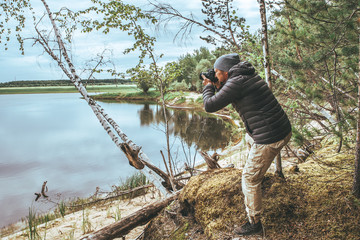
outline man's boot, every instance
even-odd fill
[[[252,235],[259,234],[263,232],[263,229],[261,221],[256,222],[258,223],[252,224],[248,221],[246,223],[241,226],[234,229],[234,233],[240,235],[244,236],[248,235]]]

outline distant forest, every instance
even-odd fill
[[[26,87],[57,86],[73,86],[73,83],[69,80],[24,80],[20,81],[14,81],[2,83],[0,83],[0,87]],[[89,80],[83,81],[84,86],[88,84],[92,85],[101,85],[120,84],[124,84],[129,83],[132,81],[129,79],[98,79],[96,80]]]

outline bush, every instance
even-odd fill
[[[175,82],[171,84],[171,88],[176,91],[187,91],[189,88],[188,84],[184,81],[186,80],[184,80],[180,82]]]

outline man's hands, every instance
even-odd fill
[[[215,83],[212,82],[207,78],[203,75],[201,75],[204,80],[203,81],[203,85],[205,86],[209,84],[211,84],[217,88],[218,90],[221,86],[221,85],[219,81],[218,81]]]
[[[203,75],[201,75],[203,79],[203,85],[205,86],[210,83],[211,84],[213,83],[207,78]]]

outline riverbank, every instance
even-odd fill
[[[185,97],[188,99],[185,101],[181,103],[183,104],[180,104],[176,105],[176,107],[183,108],[187,107],[185,105],[188,100],[189,102],[191,98],[192,102],[194,102],[197,98],[201,100],[201,95],[199,94],[191,93],[185,92],[187,93],[183,93],[176,95],[179,98],[183,98],[183,95],[192,95],[189,97]],[[33,96],[27,95],[19,96],[20,97],[24,97],[26,99],[31,99],[30,102],[34,103],[33,97],[41,97],[42,101],[48,103],[49,106],[52,107],[54,106],[52,101],[48,101],[48,97],[46,96],[49,94],[38,94],[37,96],[31,95]],[[13,225],[15,226],[10,227],[10,232],[12,227],[13,227],[14,231],[16,229],[23,228],[27,229],[26,223],[21,223],[19,227],[19,225]],[[191,122],[196,124],[197,126],[196,122],[197,121],[201,121],[201,119],[204,119],[202,113],[198,114],[196,112],[195,121],[192,121]],[[36,209],[36,214],[40,213],[44,214],[45,212],[38,207],[39,204],[35,204],[34,210],[34,214]],[[179,102],[173,96],[168,98],[170,99],[169,103],[173,104]],[[49,183],[53,183],[51,179],[46,178],[45,180],[50,180],[48,184],[51,191],[54,191],[53,185]],[[24,212],[23,210],[23,214],[17,216],[17,219],[21,217],[27,217],[27,206]],[[189,121],[191,120],[193,115],[194,115],[194,112],[187,112],[186,116],[190,115],[187,118]],[[29,196],[30,194],[30,199],[32,199],[30,201],[35,199],[34,193],[35,192],[30,192],[26,195]],[[57,100],[60,95],[58,94],[52,94]],[[77,98],[76,101],[82,103],[85,102],[81,99]],[[76,106],[75,109],[77,112],[78,107],[72,103],[71,102],[71,106]],[[61,94],[68,96],[68,95],[75,96],[76,99],[76,95],[72,94]],[[178,115],[173,115],[174,119],[178,119]],[[4,97],[18,97],[18,96],[13,96],[8,95],[10,96],[1,96]],[[39,103],[35,103],[35,106],[40,106],[41,104]],[[89,192],[87,193],[91,193],[95,187],[95,185]],[[52,198],[53,201],[55,197],[55,196],[50,194]],[[155,146],[153,141],[150,145]],[[105,105],[110,105],[105,103],[104,103],[99,103]],[[88,106],[86,104],[84,108],[86,108],[87,110]],[[65,101],[61,100],[61,104]],[[8,215],[13,217],[13,214]],[[54,218],[51,215],[50,219]],[[171,109],[170,112],[174,112]],[[206,119],[209,116],[205,116]],[[210,142],[214,143],[214,140]],[[159,146],[155,148],[159,149]],[[6,102],[11,102],[9,101],[3,101]],[[218,120],[215,122],[220,122]],[[68,159],[72,158],[70,157],[70,155]],[[15,221],[16,219],[15,219],[11,221]],[[110,104],[111,105],[116,105],[114,104]],[[175,107],[175,105],[171,106]],[[32,196],[34,196],[34,198],[31,197]],[[16,210],[16,206],[15,204],[15,208]],[[14,108],[13,106],[10,107]],[[141,105],[144,106],[144,104]],[[152,113],[155,114],[155,113],[156,112]],[[201,115],[201,117],[198,116]],[[182,123],[184,123],[183,120]],[[223,122],[224,121],[220,121],[221,122]],[[0,235],[3,236],[5,236],[4,235]],[[50,93],[49,96],[51,95]],[[123,112],[125,111],[120,111]],[[59,119],[61,118],[56,118]],[[198,138],[197,136],[196,139]],[[6,230],[4,233],[5,234]]]
[[[356,239],[360,232],[359,227],[356,223],[360,221],[360,202],[351,195],[351,188],[353,168],[353,161],[354,152],[350,149],[345,149],[340,153],[335,153],[336,141],[328,138],[320,142],[315,152],[305,163],[298,164],[298,160],[288,155],[289,153],[284,150],[283,158],[286,180],[285,189],[280,183],[270,186],[270,196],[266,199],[264,219],[268,239]],[[83,208],[37,226],[37,239],[79,239],[83,234],[100,229],[105,226],[136,211],[143,206],[154,202],[161,198],[156,190],[150,188],[146,194],[132,199],[118,199]],[[235,168],[241,169],[245,162],[246,152],[243,142],[229,144],[220,154],[219,164],[223,167],[233,164]],[[176,108],[195,108],[200,105],[201,94],[195,93],[179,93],[168,96],[167,105]],[[29,235],[30,231],[27,221],[9,227],[6,235],[0,235],[4,239],[31,239]],[[136,239],[145,227],[141,226],[127,234],[126,239]],[[223,115],[232,118],[230,109],[224,111]],[[225,226],[225,228],[233,228],[233,226]]]
[[[133,197],[129,194],[124,198],[113,198],[107,201],[101,201],[95,204],[89,205],[84,204],[83,208],[77,211],[74,211],[37,225],[32,228],[33,233],[30,232],[29,215],[26,220],[22,221],[7,227],[1,230],[1,239],[6,240],[46,239],[62,240],[66,239],[70,240],[74,239],[78,239],[85,234],[98,230],[118,220],[131,214],[145,206],[160,200],[162,196],[158,190],[151,186],[143,190],[143,194],[139,193]],[[241,144],[227,147],[222,153],[219,163],[222,168],[232,163],[239,168],[243,165],[245,157],[241,153]],[[141,234],[145,226],[139,226],[131,231],[126,235],[126,239],[134,239]],[[99,194],[96,199],[106,198],[104,194]],[[83,201],[91,202],[95,199],[91,197]],[[199,170],[205,171],[206,169],[204,164]],[[36,233],[33,238],[29,236]],[[238,161],[233,160],[238,159]]]
[[[73,86],[38,86],[34,87],[0,87],[0,94],[32,94],[53,93],[75,93],[79,91]],[[86,88],[89,93],[125,93],[123,94],[132,93],[137,93],[141,91],[133,84],[115,84],[113,85],[87,85]]]
[[[356,239],[360,232],[358,223],[360,219],[360,202],[351,195],[351,188],[353,168],[352,157],[354,153],[351,149],[345,150],[340,153],[335,152],[336,143],[331,137],[321,141],[317,146],[313,155],[303,163],[299,164],[296,158],[287,155],[285,150],[283,154],[284,173],[287,181],[282,183],[276,181],[265,186],[266,191],[264,201],[265,212],[263,222],[266,227],[266,239]],[[150,187],[145,194],[134,198],[105,202],[74,212],[37,226],[38,239],[80,239],[84,234],[98,230],[136,211],[144,206],[155,202],[162,197],[156,189]],[[245,145],[242,142],[230,145],[220,153],[221,157],[219,161],[221,167],[225,167],[232,163],[236,169],[241,169],[245,163],[246,155]],[[22,240],[29,239],[29,228],[24,221],[24,229],[2,238],[8,240],[18,239]],[[132,230],[125,239],[137,239],[144,229],[143,225]],[[218,224],[216,228],[223,229],[234,228],[227,224],[223,226]],[[208,239],[204,233],[197,235],[200,239]],[[192,227],[189,225],[187,232],[190,236]],[[167,226],[159,225],[159,229],[165,228],[169,230]],[[237,239],[262,239],[261,238],[239,238]],[[180,239],[187,239],[183,234]],[[273,164],[269,172],[274,170]],[[167,214],[160,214],[163,218]],[[203,166],[202,171],[207,169]],[[269,174],[270,179],[273,174]]]

